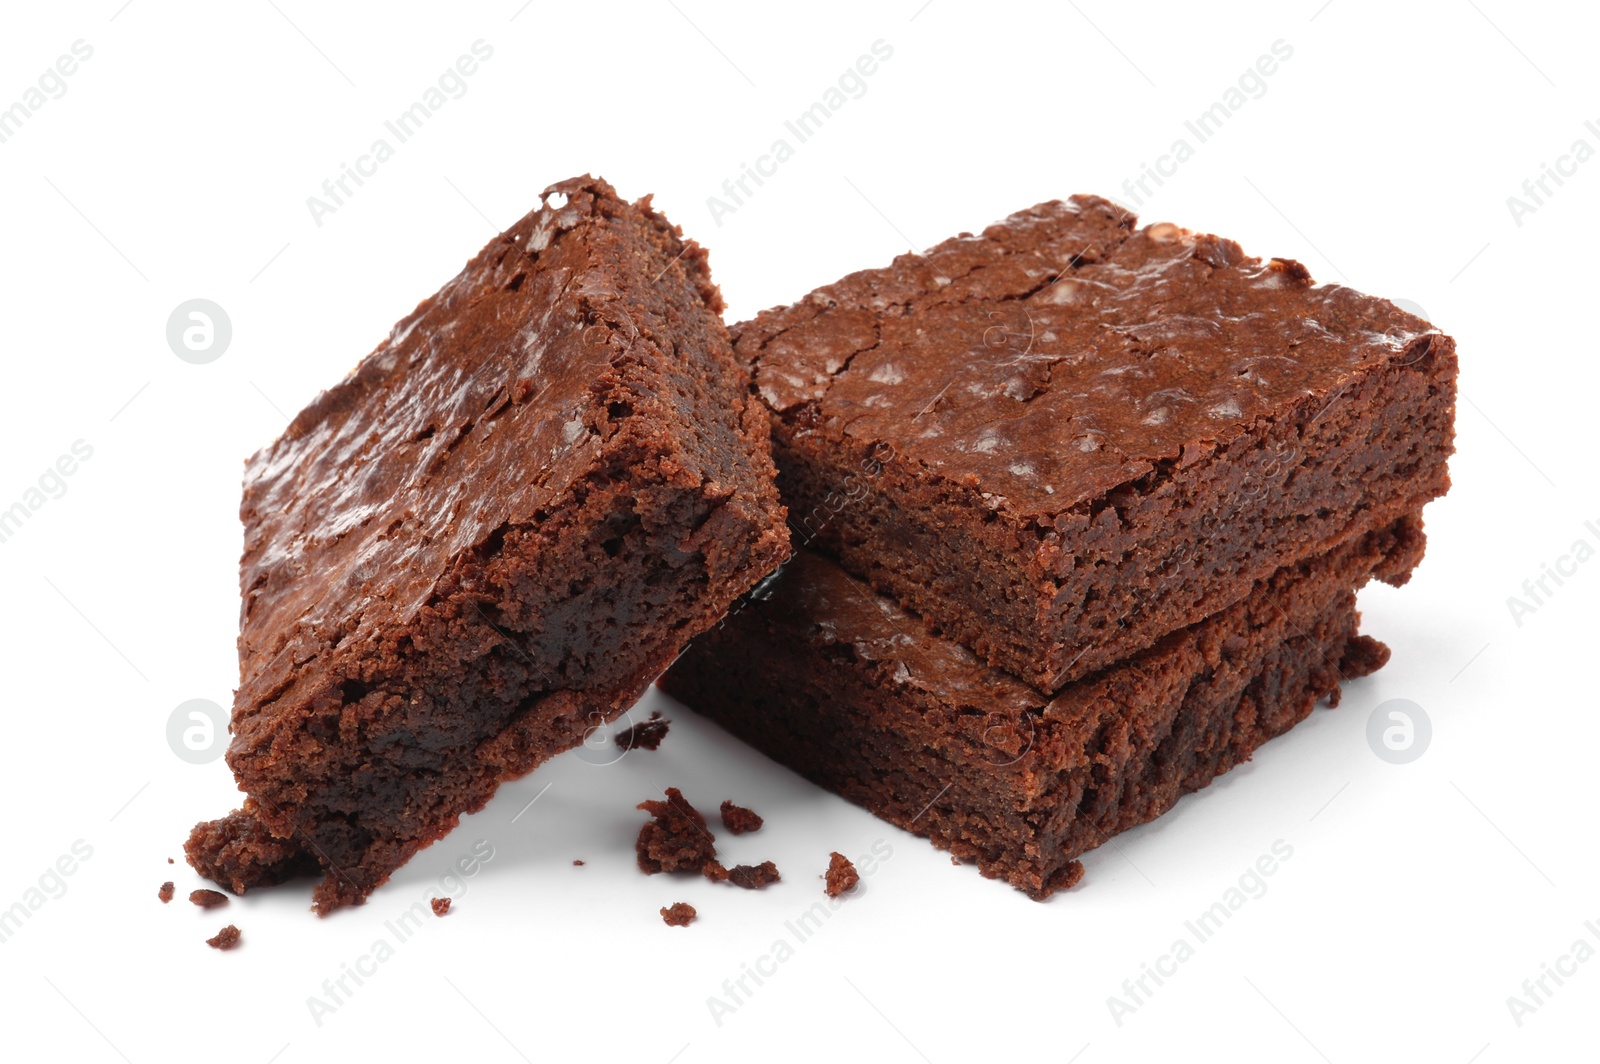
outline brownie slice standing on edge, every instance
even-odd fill
[[[1410,515],[1324,555],[1291,564],[1257,583],[1241,602],[1047,698],[945,639],[820,555],[803,550],[723,625],[698,639],[659,682],[665,691],[795,771],[1037,898],[1074,885],[1083,873],[1078,857],[1121,831],[1153,819],[1301,720],[1325,695],[1337,703],[1340,681],[1368,674],[1387,662],[1388,648],[1359,633],[1354,591],[1372,577],[1402,584],[1423,553],[1421,515]]]
[[[1336,285],[1316,285],[1298,262],[1248,258],[1235,242],[1162,224],[1136,230],[1134,217],[1105,199],[1081,196],[1040,205],[882,268],[859,272],[733,328],[736,349],[752,366],[758,390],[774,412],[774,453],[797,544],[817,548],[960,643],[1046,692],[1105,667],[1229,606],[1276,569],[1385,525],[1446,491],[1453,440],[1456,364],[1454,340],[1391,304]]]
[[[500,782],[515,779],[617,716],[677,654],[787,555],[787,536],[770,458],[768,421],[731,349],[704,252],[643,200],[629,205],[604,181],[586,176],[551,186],[540,206],[487,246],[452,280],[414,310],[348,377],[302,412],[278,441],[248,461],[243,502],[241,669],[227,760],[250,801],[241,816],[256,817],[272,837],[298,841],[324,872],[313,901],[320,914],[362,899],[414,854],[486,803]],[[222,845],[249,832],[202,825],[191,840],[191,863],[239,874],[241,882],[285,871],[284,855],[208,855],[207,839]]]

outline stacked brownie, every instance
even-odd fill
[[[321,396],[245,468],[240,667],[228,761],[248,799],[234,815],[197,826],[186,849],[195,869],[238,892],[316,869],[318,912],[360,901],[412,855],[486,803],[498,786],[577,743],[632,704],[692,637],[717,623],[735,600],[782,563],[789,545],[770,455],[768,418],[732,349],[703,251],[643,201],[630,205],[602,180],[582,177],[551,187],[537,208],[483,249],[456,277],[418,307],[340,384]]]
[[[483,250],[245,468],[240,665],[228,760],[247,799],[232,815],[196,826],[185,849],[196,870],[236,892],[314,873],[319,913],[357,902],[496,791],[615,718],[670,664],[662,686],[778,760],[1039,898],[1077,882],[1080,855],[1208,783],[1388,658],[1387,647],[1359,633],[1355,593],[1372,578],[1401,585],[1423,555],[1422,506],[1448,489],[1456,374],[1454,341],[1389,303],[1312,281],[1297,262],[1248,258],[1234,242],[1135,219],[1097,197],[1045,204],[882,269],[860,272],[728,331],[704,252],[643,200],[630,204],[587,176],[551,186],[537,208]]]
[[[1298,262],[1248,258],[1234,242],[1165,224],[1139,228],[1131,214],[1100,198],[1044,204],[881,269],[859,272],[734,328],[735,345],[772,417],[778,479],[799,553],[721,626],[696,640],[661,685],[781,762],[1039,898],[1077,881],[1080,855],[1121,830],[1153,818],[1306,716],[1318,699],[1384,664],[1388,648],[1358,633],[1354,593],[1371,578],[1401,585],[1423,554],[1421,507],[1447,490],[1457,374],[1453,340],[1388,302],[1313,281]]]

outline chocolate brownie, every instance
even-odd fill
[[[774,862],[769,860],[757,865],[737,865],[727,870],[726,881],[744,889],[759,890],[782,880],[779,871]]]
[[[203,909],[211,909],[229,904],[229,896],[219,891],[207,889],[199,889],[191,892],[188,899],[191,903]]]
[[[715,840],[703,815],[689,804],[677,787],[667,787],[664,800],[646,800],[636,807],[651,814],[652,819],[642,825],[636,840],[636,857],[639,868],[647,874],[681,871],[700,871],[710,868],[717,868]]]
[[[497,787],[580,741],[631,704],[692,636],[716,623],[731,602],[780,563],[788,544],[770,460],[768,420],[730,346],[704,252],[643,200],[629,205],[606,182],[585,176],[550,187],[542,204],[483,249],[456,277],[415,309],[343,382],[321,396],[245,468],[240,673],[227,760],[270,835],[299,842],[323,867],[313,904],[320,914],[363,899],[400,865],[486,803]]]
[[[697,916],[697,911],[694,906],[684,902],[678,902],[668,907],[664,907],[659,910],[664,922],[670,927],[687,927]]]
[[[1423,552],[1421,518],[1413,514],[1324,555],[1294,563],[1260,581],[1241,602],[1049,697],[985,663],[961,645],[929,633],[922,623],[821,556],[805,550],[725,625],[698,639],[661,681],[661,687],[774,759],[897,825],[917,833],[1039,899],[1070,885],[1083,873],[1077,857],[1119,832],[1154,818],[1305,717],[1320,697],[1338,698],[1339,681],[1372,672],[1387,660],[1387,647],[1358,633],[1354,591],[1370,577],[1402,583]]]
[[[669,729],[670,720],[661,719],[659,711],[651,714],[649,719],[618,732],[614,737],[615,744],[625,752],[637,749],[652,751],[658,749]]]
[[[738,835],[760,830],[764,823],[763,818],[750,809],[736,805],[730,800],[724,800],[720,807],[720,814],[723,825],[733,834]]]
[[[830,897],[837,897],[853,889],[860,882],[860,875],[851,861],[840,852],[832,852],[825,876],[824,893]]]
[[[1317,285],[1297,262],[1250,258],[1232,241],[1163,224],[1139,229],[1132,215],[1102,198],[1045,203],[882,268],[859,272],[733,328],[736,349],[752,367],[756,388],[775,413],[774,451],[796,541],[821,550],[948,636],[1049,693],[1236,602],[1275,569],[1392,522],[1448,489],[1446,460],[1453,448],[1456,360],[1454,340],[1385,301],[1336,285]]]
[[[184,847],[187,860],[199,874],[240,895],[252,887],[271,886],[299,877],[319,874],[320,866],[315,857],[296,840],[275,838],[254,814],[255,802],[247,800],[243,809],[237,810],[220,819],[195,825]]]
[[[237,927],[231,924],[223,927],[216,936],[206,940],[206,944],[217,950],[227,951],[236,948],[241,940],[241,933]]]
[[[163,903],[170,903],[174,896],[175,890],[175,884],[171,881],[166,881],[160,887],[158,891],[158,898]]]

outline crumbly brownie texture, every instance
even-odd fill
[[[664,922],[670,927],[687,927],[697,916],[697,911],[694,906],[683,902],[678,902],[668,907],[664,907],[659,910]]]
[[[441,898],[433,898],[430,903],[433,913],[439,917],[443,917],[451,911],[452,901],[451,897],[443,897]]]
[[[644,201],[629,205],[604,181],[584,176],[551,187],[543,204],[482,250],[457,277],[416,308],[348,377],[301,412],[281,438],[246,464],[240,669],[228,761],[272,836],[300,841],[323,865],[313,904],[320,913],[363,899],[405,861],[486,803],[500,782],[515,779],[619,714],[694,635],[715,623],[737,596],[775,568],[787,551],[787,536],[773,478],[767,417],[732,353],[704,252]]]
[[[665,790],[666,800],[647,800],[636,807],[651,814],[652,819],[642,826],[636,841],[636,853],[639,868],[647,874],[684,871],[696,871],[714,882],[725,882],[748,889],[761,889],[780,880],[779,870],[773,862],[767,861],[759,865],[738,865],[728,869],[717,858],[715,839],[703,815],[689,804],[678,788],[670,787]]]
[[[750,809],[736,805],[730,800],[724,800],[719,808],[723,825],[733,834],[739,835],[759,830],[764,824],[763,818]]]
[[[204,889],[199,889],[191,892],[188,899],[191,903],[203,909],[210,909],[227,905],[229,901],[229,896],[216,890]]]
[[[775,420],[774,451],[796,541],[819,549],[988,661],[1051,693],[1235,602],[1277,568],[1389,523],[1447,490],[1446,459],[1453,449],[1456,360],[1454,340],[1385,301],[1336,285],[1316,285],[1298,262],[1248,258],[1234,242],[1164,224],[1135,229],[1136,218],[1104,199],[1083,196],[1041,205],[883,268],[856,273],[732,329]]]
[[[1357,633],[1355,590],[1372,575],[1398,584],[1420,558],[1424,544],[1420,518],[1412,515],[1325,556],[1286,566],[1225,612],[1176,633],[1136,656],[1047,698],[1013,677],[987,666],[959,644],[931,635],[919,621],[818,555],[801,551],[770,586],[722,627],[700,638],[660,682],[664,689],[775,759],[839,794],[1040,899],[1075,883],[1083,872],[1077,857],[1131,826],[1153,819],[1307,715],[1319,697],[1337,701],[1340,681],[1372,672],[1388,658],[1385,646]]]
[[[852,862],[840,852],[832,852],[826,873],[824,891],[830,897],[836,897],[853,889],[859,882],[860,876]]]
[[[247,800],[245,807],[217,820],[198,824],[192,831],[184,847],[188,863],[201,875],[240,895],[253,887],[271,886],[294,878],[319,874],[321,869],[315,857],[296,840],[275,838],[254,814],[255,802]]]
[[[170,903],[174,896],[175,892],[175,883],[171,881],[167,881],[162,884],[158,892],[158,897],[162,903]]]
[[[241,933],[237,927],[231,924],[223,927],[216,936],[206,940],[207,944],[215,949],[225,951],[235,949],[241,942]]]
[[[625,751],[640,749],[652,751],[658,749],[669,729],[670,720],[661,719],[659,712],[653,712],[648,720],[632,726],[617,733],[614,738],[617,746]]]
[[[654,818],[642,826],[636,841],[636,854],[639,867],[646,874],[717,869],[715,840],[704,817],[688,803],[678,788],[670,787],[665,790],[666,800],[647,800],[636,806]]]
[[[737,865],[727,870],[726,881],[745,889],[759,890],[782,880],[776,864],[770,860],[757,865]]]

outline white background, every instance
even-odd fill
[[[611,9],[541,0],[426,6],[103,1],[8,7],[0,48],[0,106],[10,105],[80,38],[94,53],[0,150],[5,344],[0,508],[18,500],[78,439],[94,454],[0,551],[4,716],[0,908],[17,901],[80,839],[93,853],[0,948],[0,1054],[9,1059],[168,1061],[405,1059],[690,1061],[819,1058],[955,1061],[1009,1051],[1051,1061],[1195,1059],[1507,1061],[1593,1059],[1600,960],[1586,963],[1518,1026],[1506,1001],[1600,925],[1593,823],[1597,717],[1593,675],[1600,560],[1585,563],[1518,625],[1506,601],[1581,538],[1600,548],[1595,452],[1594,258],[1600,160],[1585,163],[1518,225],[1505,201],[1581,137],[1600,149],[1594,18],[1573,5],[1294,0],[1213,14],[1196,5],[926,3],[764,5],[682,0]],[[1452,494],[1428,508],[1430,553],[1408,588],[1365,591],[1366,629],[1394,647],[1391,665],[1174,813],[1090,855],[1081,887],[1040,905],[785,772],[654,692],[675,723],[662,749],[600,768],[568,755],[512,786],[358,909],[316,920],[304,884],[253,893],[217,913],[155,900],[160,882],[200,887],[179,852],[188,828],[238,800],[224,762],[188,765],[167,747],[167,717],[186,699],[232,702],[240,464],[555,180],[590,170],[655,203],[709,248],[734,319],[1041,200],[1089,190],[1135,202],[1122,183],[1138,176],[1280,38],[1294,53],[1139,212],[1235,237],[1251,252],[1301,258],[1319,278],[1414,302],[1460,341],[1462,397]],[[637,873],[634,804],[675,783],[705,810],[732,796],[767,816],[765,830],[724,844],[732,861],[776,860],[785,881],[761,894]],[[894,856],[719,1026],[706,1001],[761,958],[816,899],[828,851],[862,854],[881,839]],[[318,227],[305,203],[481,38],[494,54],[413,139]],[[445,920],[431,920],[318,1025],[307,1004],[480,839],[494,849]],[[1266,887],[1119,1026],[1106,1005],[1279,839],[1294,849]],[[816,135],[719,226],[706,203],[881,38],[894,52]],[[233,343],[209,366],[180,362],[164,339],[169,312],[199,296],[227,309]],[[1385,764],[1364,738],[1373,708],[1399,697],[1424,707],[1433,741],[1411,765]],[[682,899],[702,912],[687,931],[664,927],[656,909]],[[244,947],[221,955],[202,942],[226,921],[243,928]]]

